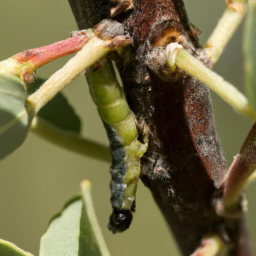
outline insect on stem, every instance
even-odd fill
[[[169,44],[166,50],[168,58],[168,65],[171,65],[170,69],[173,69],[174,62],[173,58],[174,54],[176,55],[175,62],[176,65],[183,70],[199,80],[205,84],[222,98],[234,108],[237,112],[242,114],[253,120],[256,120],[256,116],[253,109],[248,100],[244,95],[240,92],[231,84],[227,82],[220,76],[211,70],[204,66],[204,64],[191,55],[185,50],[179,46],[180,47],[173,47],[173,44]]]
[[[112,177],[110,186],[111,188],[111,199],[113,211],[112,215],[110,217],[110,222],[108,226],[109,230],[114,233],[123,231],[129,228],[133,217],[132,212],[135,212],[135,202],[138,179],[141,173],[141,166],[140,159],[147,150],[147,143],[143,143],[138,140],[137,119],[130,109],[125,97],[123,90],[116,77],[114,70],[113,65],[110,61],[102,60],[98,67],[91,67],[86,74],[92,98],[96,105],[100,116],[106,129],[110,144],[110,151],[112,156],[111,175]]]

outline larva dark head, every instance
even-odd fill
[[[109,220],[108,229],[114,234],[118,232],[120,232],[120,233],[128,229],[129,228],[133,218],[132,212],[129,210],[122,210],[114,209],[112,214],[111,215]]]

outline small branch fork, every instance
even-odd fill
[[[59,70],[54,74],[34,93],[27,98],[27,104],[29,111],[33,111],[36,115],[40,109],[59,92],[63,89],[72,81],[79,75],[85,71],[89,67],[106,55],[112,51],[120,50],[130,44],[131,40],[122,35],[116,34],[115,35],[115,31],[111,31],[111,27],[118,26],[119,23],[110,21],[105,21],[104,23],[100,23],[95,30],[95,35],[91,32],[87,33],[90,38],[83,48],[71,59],[67,62],[63,68]]]
[[[168,45],[166,49],[168,58],[168,65],[170,66],[170,70],[176,70],[176,65],[183,70],[199,80],[205,84],[211,89],[215,92],[227,102],[238,112],[248,117],[254,121],[256,118],[254,111],[247,98],[240,92],[231,84],[223,80],[224,79],[208,68],[204,66],[204,64],[191,55],[178,44],[173,42],[172,44]]]
[[[39,90],[38,90],[27,98],[27,106],[37,114],[40,109],[59,92],[64,88],[87,68],[93,64],[109,52],[108,48],[104,47],[104,42],[96,37],[92,37],[85,46],[77,55],[67,62],[65,66],[54,74],[41,86]]]
[[[62,57],[71,54],[80,50],[86,43],[90,37],[90,30],[86,31],[76,31],[72,33],[72,37],[68,39],[46,46],[26,51],[19,53],[8,59],[0,62],[0,74],[11,74],[20,77],[24,82],[28,84],[33,82],[35,74],[35,70],[45,64]]]
[[[170,44],[167,48],[168,63],[171,71],[175,70],[177,66],[204,83],[233,107],[238,112],[248,117],[253,120],[256,120],[256,116],[252,107],[246,97],[241,93],[231,84],[223,80],[223,78],[204,66],[202,63],[188,53],[179,45]],[[213,64],[215,64],[219,58],[232,36],[241,22],[246,12],[249,0],[226,0],[227,7],[217,26],[208,40],[205,46],[207,53]]]
[[[46,46],[22,52],[6,60],[0,62],[0,75],[12,74],[19,77],[27,84],[33,82],[35,75],[35,70],[45,64],[49,62],[72,53],[79,51],[71,60],[67,62],[65,66],[54,74],[34,93],[29,96],[26,101],[26,106],[29,116],[34,117],[42,107],[73,80],[79,75],[83,73],[86,69],[98,61],[107,54],[112,51],[120,51],[131,43],[131,39],[127,38],[122,33],[120,29],[120,23],[109,20],[99,24],[94,31],[90,30],[74,31],[71,38]],[[56,128],[43,120],[39,117],[35,117],[31,126],[31,130],[43,138],[69,150],[107,162],[110,162],[110,156],[108,148],[95,142],[85,139],[80,136],[69,133]]]
[[[65,66],[53,75],[33,94],[27,98],[27,109],[35,114],[50,100],[59,92],[63,89],[73,80],[79,75],[96,62],[112,51],[120,50],[130,44],[131,40],[122,35],[112,35],[108,33],[105,33],[109,27],[117,25],[106,22],[104,24],[100,24],[95,30],[95,35],[91,30],[86,33],[88,39],[85,45],[77,55],[67,62]],[[110,157],[108,148],[86,139],[59,131],[58,131],[48,124],[36,119],[37,121],[33,122],[32,131],[62,147],[67,147],[67,141],[68,143],[68,148],[72,151],[90,156],[108,162],[110,161]],[[102,33],[106,38],[102,39]]]

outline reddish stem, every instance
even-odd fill
[[[13,57],[17,60],[16,61],[20,63],[24,63],[29,62],[32,66],[35,69],[49,62],[70,54],[74,53],[80,50],[85,44],[89,39],[89,36],[84,32],[82,32],[70,38],[62,41],[57,42],[53,44],[29,50],[19,53]]]
[[[238,201],[242,191],[245,187],[251,174],[255,171],[256,167],[256,143],[255,145],[256,137],[256,124],[254,124],[245,141],[240,151],[236,157],[228,171],[228,175],[222,187],[223,191],[223,195],[224,203],[227,208],[232,208],[236,205]]]

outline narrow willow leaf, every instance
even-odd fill
[[[77,198],[72,200],[67,204],[62,213],[56,216],[51,222],[48,228],[46,233],[42,236],[40,246],[40,256],[67,256],[65,255],[74,256],[78,256],[79,246],[80,222],[81,217],[82,213],[82,200],[79,198]]]
[[[83,212],[81,220],[80,246],[79,255],[80,256],[101,255],[106,256],[110,256],[110,254],[107,247],[99,225],[96,216],[93,205],[91,194],[91,185],[88,180],[84,180],[81,184],[82,195],[83,203],[84,203],[83,208]],[[89,240],[88,234],[88,229],[92,231],[89,234],[93,234],[92,235]]]
[[[27,136],[30,126],[33,117],[28,115],[24,105],[26,94],[22,81],[13,76],[5,76],[1,75],[0,78],[0,160],[6,156],[11,153],[23,143]]]
[[[3,94],[12,96],[18,99],[20,99],[24,102],[26,98],[26,95],[25,88],[22,81],[18,78],[16,76],[8,75],[4,75],[4,76],[0,74],[0,94]]]
[[[80,119],[76,114],[73,108],[69,103],[65,96],[60,92],[50,101],[39,111],[38,116],[40,117],[49,123],[62,130],[79,134],[81,130],[81,123]],[[37,78],[33,83],[29,85],[28,91],[28,95],[33,93],[46,81],[45,79]]]
[[[0,239],[0,255],[3,256],[33,256],[33,255],[19,248],[15,245],[7,241]]]
[[[249,7],[247,19],[245,24],[244,43],[243,47],[244,47],[245,72],[245,81],[246,89],[248,97],[252,104],[255,111],[256,111],[256,71],[255,73],[256,67],[256,28],[256,0],[252,0],[249,5]]]
[[[51,222],[45,234],[42,236],[40,246],[40,256],[85,256],[110,256],[106,253],[101,253],[96,237],[98,237],[98,234],[94,234],[95,229],[93,226],[97,225],[96,217],[92,218],[88,215],[88,206],[93,204],[86,205],[88,204],[80,197],[76,197],[66,204],[63,211],[54,218]]]

